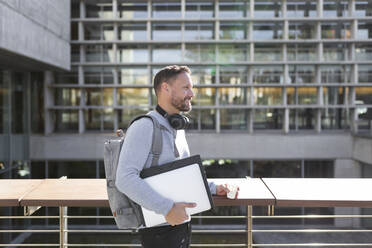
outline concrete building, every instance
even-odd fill
[[[188,65],[191,69],[196,91],[191,114],[192,126],[187,132],[191,153],[202,155],[209,176],[229,175],[235,177],[372,177],[372,140],[370,136],[372,113],[372,0],[235,0],[171,0],[132,0],[12,1],[0,0],[0,164],[0,178],[56,178],[61,176],[103,178],[103,141],[118,128],[126,128],[132,118],[153,108],[156,100],[152,87],[152,78],[159,69],[170,64]],[[360,211],[333,209],[333,213]],[[319,213],[324,210],[310,210]]]

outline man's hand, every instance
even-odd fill
[[[217,185],[216,190],[216,194],[218,195],[222,195],[220,196],[226,195],[232,190],[236,190],[236,194],[235,194],[234,198],[237,199],[239,191],[239,187],[231,185],[225,184],[223,185]]]
[[[185,210],[185,208],[192,208],[196,207],[196,203],[175,203],[172,208],[165,217],[165,218],[169,224],[173,226],[181,224],[189,218]]]

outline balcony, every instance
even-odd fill
[[[257,178],[238,178],[233,179],[208,179],[219,183],[226,182],[239,185],[240,191],[238,199],[232,200],[215,195],[213,199],[216,206],[239,206],[246,209],[246,215],[235,215],[229,212],[224,216],[193,216],[193,237],[191,247],[372,247],[372,230],[357,222],[372,219],[372,215],[365,214],[301,215],[282,215],[280,209],[291,207],[302,207],[306,208],[321,207],[337,207],[339,213],[345,208],[351,207],[362,208],[372,208],[372,195],[368,193],[372,185],[372,179],[351,179]],[[7,243],[0,241],[0,247],[141,247],[136,233],[129,230],[118,230],[109,214],[105,215],[96,214],[86,215],[68,214],[68,209],[96,207],[108,208],[106,188],[106,183],[104,179],[61,179],[0,180],[0,208],[13,207],[19,210],[24,208],[24,215],[14,215],[0,216],[0,224],[4,221],[15,221],[15,226],[0,230],[0,237],[12,234],[21,234]],[[50,207],[56,210],[56,214],[39,215],[39,207]],[[19,238],[22,234],[33,235],[39,237],[31,242],[19,242]],[[260,206],[267,207],[267,214],[253,215],[253,206]],[[197,222],[211,219],[224,224],[220,225],[201,225]],[[29,223],[39,219],[44,220],[48,219],[50,223],[49,227]],[[321,228],[315,224],[326,219],[331,219],[335,221],[335,225],[322,225]],[[301,220],[294,225],[284,225],[284,219]],[[19,225],[18,220],[23,220],[27,225]],[[310,221],[314,224],[305,224]]]

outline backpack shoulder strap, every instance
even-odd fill
[[[149,118],[152,120],[153,124],[153,134],[152,141],[151,152],[153,155],[152,163],[151,163],[150,167],[157,165],[158,165],[159,158],[162,151],[163,143],[162,137],[161,128],[160,124],[156,118],[150,115],[138,115],[140,116],[136,116],[130,123],[129,126],[135,121],[145,117],[145,118]]]

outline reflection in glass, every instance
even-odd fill
[[[355,57],[357,61],[372,61],[372,45],[370,44],[355,44]]]
[[[216,58],[215,53],[215,45],[209,44],[186,44],[185,51],[184,61],[187,62],[215,62]]]
[[[181,24],[179,23],[153,23],[152,26],[152,40],[156,40],[169,41],[181,40]]]
[[[317,102],[317,88],[315,87],[298,87],[297,90],[298,104],[302,105],[311,104],[316,104]]]
[[[86,88],[85,91],[85,99],[86,103],[84,103],[88,106],[101,106],[102,104],[102,98],[101,98],[103,91],[102,93],[102,89],[98,88]]]
[[[326,61],[337,61],[348,60],[349,58],[349,52],[350,54],[349,46],[346,44],[323,44],[323,60]]]
[[[54,110],[55,116],[54,128],[55,132],[73,132],[73,131],[77,132],[78,130],[78,110]]]
[[[149,56],[148,49],[146,45],[118,45],[117,52],[117,56],[119,64],[120,63],[141,62],[146,62],[149,60]]]
[[[310,22],[289,22],[288,38],[291,39],[316,39],[316,23]]]
[[[287,3],[287,11],[286,16],[290,18],[313,17],[317,17],[317,9],[316,2],[311,0],[288,0]]]
[[[282,129],[283,125],[283,115],[284,111],[281,109],[255,109],[254,112],[254,118],[253,127],[255,130],[262,129]]]
[[[220,112],[220,124],[221,130],[245,130],[247,129],[248,117],[248,113],[249,113],[247,109],[221,109]]]
[[[349,81],[350,79],[350,67],[348,66],[321,66],[320,71],[321,69],[321,77],[322,83],[345,83]]]
[[[89,62],[114,62],[114,56],[113,49],[112,45],[87,45],[85,49],[86,55],[86,61]]]
[[[121,129],[125,130],[127,129],[129,125],[131,120],[133,120],[134,117],[143,114],[145,114],[150,111],[149,110],[148,108],[136,108],[134,109],[122,108],[117,110],[118,114],[118,125]]]
[[[182,56],[182,52],[181,45],[165,44],[163,45],[154,45],[152,53],[152,61],[155,62],[177,62],[181,61]]]
[[[247,35],[248,29],[247,23],[237,22],[221,22],[220,25],[220,32],[219,32],[221,41],[222,40],[240,40],[247,39]]]
[[[147,1],[134,0],[130,1],[126,0],[119,0],[117,9],[118,7],[119,18],[129,19],[138,18],[147,18]]]
[[[190,121],[190,125],[188,129],[197,130],[215,130],[216,126],[216,118],[215,114],[216,110],[214,109],[194,109],[185,115],[189,116]]]
[[[235,88],[220,88],[218,89],[219,93],[219,104],[222,105],[243,105],[247,104],[248,100],[248,89],[246,88],[237,88],[233,87]]]
[[[99,19],[113,18],[113,10],[112,1],[110,0],[98,0],[94,1],[86,1],[85,3],[86,13],[86,17],[89,18],[101,18]]]
[[[350,39],[351,37],[351,26],[350,22],[346,22],[344,21],[342,22],[330,22],[322,23],[321,26],[321,38],[324,39]]]
[[[365,17],[372,16],[372,1],[370,0],[355,0],[355,16],[358,17]]]
[[[185,23],[184,41],[185,40],[210,40],[214,39],[214,23]]]
[[[315,66],[311,65],[290,65],[289,68],[289,73],[290,83],[296,84],[311,83],[315,83],[316,73],[315,68]]]
[[[185,17],[188,18],[210,18],[214,17],[214,2],[212,1],[197,1],[187,0],[186,3],[186,12]]]
[[[68,72],[57,73],[56,83],[59,84],[78,84],[78,76],[77,67],[75,66],[71,66],[71,70],[72,71]]]
[[[249,9],[249,0],[248,2],[244,0],[238,0],[232,1],[220,0],[219,3],[219,17],[222,18],[241,18],[246,16],[246,10]]]
[[[118,77],[119,75],[118,82],[120,84],[128,85],[131,84],[138,85],[145,84],[149,84],[149,77],[147,68],[143,67],[119,67],[118,72]]]
[[[84,30],[85,34],[84,38],[86,39],[84,40],[106,40],[110,41],[114,40],[114,29],[112,24],[101,24],[89,23],[85,23]]]
[[[358,68],[358,82],[361,83],[372,83],[372,65],[359,65]]]
[[[343,129],[347,127],[348,125],[348,119],[346,109],[338,108],[327,108],[321,110],[321,128],[324,129]]]
[[[71,62],[80,62],[80,45],[71,45]]]
[[[249,55],[249,45],[233,44],[220,44],[222,45],[218,45],[218,62],[232,62],[247,61],[247,59]]]
[[[317,59],[317,45],[313,44],[287,44],[287,60],[292,61],[316,61]]]
[[[180,1],[168,0],[164,0],[162,1],[153,1],[152,4],[152,17],[155,18],[181,18],[181,3]]]
[[[192,66],[190,67],[189,67],[192,73],[191,75],[192,81],[195,84],[193,85],[202,84],[214,84],[216,81],[216,71],[215,67],[207,66],[209,67],[200,67]]]
[[[317,88],[315,87],[297,87],[299,88],[292,87],[288,87],[286,91],[287,91],[287,104],[290,105],[296,105],[298,104],[303,105],[316,104],[317,102]]]
[[[117,104],[121,106],[148,106],[149,104],[149,89],[147,88],[121,88],[117,89]]]
[[[68,88],[56,88],[55,91],[55,105],[58,106],[79,106],[80,104],[80,89]]]
[[[260,83],[276,83],[278,84],[283,82],[283,70],[282,66],[254,66],[253,69],[253,83],[259,84]]]
[[[254,10],[254,17],[257,18],[265,18],[282,17],[282,2],[278,0],[257,0],[253,2],[255,3]]]
[[[254,60],[257,61],[281,61],[282,59],[282,47],[281,45],[269,44],[264,44],[256,43],[254,46]]]
[[[329,17],[344,17],[348,16],[348,12],[349,4],[348,0],[325,0],[323,3],[323,16],[328,18]]]
[[[114,78],[114,68],[110,67],[85,67],[84,70],[84,79],[85,84],[113,84]]]
[[[114,126],[113,127],[114,117],[114,113],[113,109],[89,109],[85,110],[85,117],[84,115],[85,120],[85,124],[86,130],[90,131],[97,130],[95,131],[113,130]]]
[[[126,23],[124,24],[119,24],[118,29],[118,39],[124,41],[143,41],[147,40],[147,32],[146,23]]]
[[[192,105],[205,106],[213,106],[215,105],[215,101],[216,89],[214,88],[194,88],[193,91],[195,96],[193,97],[192,101]]]
[[[235,84],[244,84],[248,82],[248,68],[244,66],[221,66],[220,69],[220,84],[230,84],[234,85]]]
[[[254,104],[257,105],[281,105],[282,103],[282,89],[277,87],[255,87],[254,90]]]
[[[255,40],[263,40],[282,39],[283,37],[283,25],[281,22],[267,23],[257,23],[257,22],[253,24],[253,34],[252,39]]]
[[[308,129],[313,129],[315,128],[316,118],[316,110],[314,109],[304,108],[306,109],[290,109],[289,114],[289,127],[291,130]]]
[[[348,94],[348,89],[345,87],[323,87],[323,101],[324,105],[341,105],[345,103],[345,100]]]
[[[372,87],[355,87],[355,95],[356,93],[355,99],[355,103],[359,105],[366,104],[372,104]]]
[[[358,24],[358,28],[357,37],[355,38],[360,39],[372,39],[372,22],[367,22],[359,21]]]

